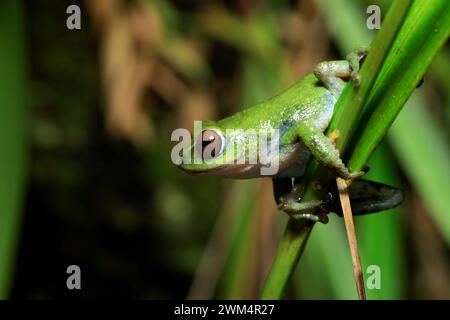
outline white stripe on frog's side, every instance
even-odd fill
[[[310,154],[303,144],[304,143],[297,143],[293,145],[285,146],[280,147],[279,165],[278,172],[273,175],[261,175],[261,169],[265,166],[260,163],[252,164],[227,164],[221,167],[205,172],[199,173],[207,175],[210,174],[218,175],[229,178],[240,179],[245,179],[263,177],[279,178],[286,177],[299,177],[303,175]]]

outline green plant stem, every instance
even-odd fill
[[[336,112],[327,132],[339,129],[339,137],[337,145],[342,155],[349,143],[351,136],[355,129],[363,108],[372,89],[379,72],[410,8],[412,1],[396,1],[392,5],[387,15],[382,28],[376,37],[371,47],[371,51],[361,69],[360,73],[362,81],[360,88],[355,88],[350,84],[346,86],[343,93],[335,106]],[[261,294],[261,299],[280,299],[302,253],[313,226],[300,221],[295,221],[291,219],[288,224],[280,244],[272,267],[267,278]],[[306,188],[302,188],[303,194],[303,201],[307,201],[321,198],[311,181],[324,181],[327,177],[327,172],[318,166],[316,161],[311,161],[307,170],[306,179],[303,179],[302,187],[306,184]],[[308,176],[314,178],[308,180]]]
[[[361,79],[361,85],[356,88],[350,85],[346,86],[340,98],[337,102],[335,108],[335,113],[327,131],[331,132],[336,129],[339,129],[339,138],[336,142],[336,146],[340,150],[342,155],[355,129],[364,106],[374,85],[380,71],[402,23],[411,5],[412,1],[398,1],[393,3],[389,11],[384,24],[385,27],[378,33],[370,49],[371,53],[367,57],[363,67],[360,72]]]
[[[405,22],[387,58],[384,66],[376,82],[374,89],[369,98],[364,116],[370,118],[359,136],[355,149],[359,152],[354,152],[349,162],[350,169],[357,170],[364,166],[371,154],[375,146],[379,144],[401,109],[413,92],[439,50],[449,37],[450,31],[450,2],[444,1],[433,1],[432,5],[426,1],[416,1],[412,7],[408,18]],[[412,19],[419,16],[421,19]]]
[[[313,226],[313,224],[303,220],[297,221],[293,219],[290,219],[285,230],[279,246],[277,250],[276,256],[268,276],[265,282],[261,295],[261,299],[279,299],[283,294],[286,285],[295,270],[295,267],[302,254]]]
[[[0,53],[0,178],[0,299],[5,299],[9,297],[14,271],[14,265],[21,221],[21,213],[25,184],[26,151],[25,126],[25,65],[22,6],[21,1],[7,0],[0,2],[0,42],[1,46]]]

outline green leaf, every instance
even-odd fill
[[[8,298],[14,273],[14,265],[19,232],[21,224],[21,213],[24,193],[25,179],[26,146],[25,137],[25,67],[22,6],[20,1],[10,0],[0,1],[0,43],[2,47],[0,51],[0,175],[0,299]]]

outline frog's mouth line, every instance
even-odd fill
[[[227,166],[225,165],[223,165],[218,167],[205,170],[196,170],[186,169],[182,166],[178,166],[178,168],[179,168],[185,172],[186,172],[193,175],[205,175],[217,173],[219,172]]]
[[[242,171],[246,169],[248,170],[250,165],[248,163],[236,164],[236,161],[231,163],[225,163],[213,168],[205,169],[189,169],[185,168],[182,164],[178,166],[180,169],[192,175],[217,175],[227,177],[234,177]]]
[[[240,174],[250,169],[251,168],[255,167],[255,165],[243,164],[235,164],[231,165],[223,165],[213,168],[205,170],[190,170],[186,169],[181,166],[179,166],[180,169],[190,174],[195,175],[219,175],[225,177],[239,177]]]

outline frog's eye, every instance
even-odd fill
[[[225,148],[225,142],[226,144],[225,138],[222,133],[215,129],[207,129],[202,131],[198,138],[196,152],[197,150],[197,154],[201,156],[203,160],[209,160],[217,157],[222,154]]]

